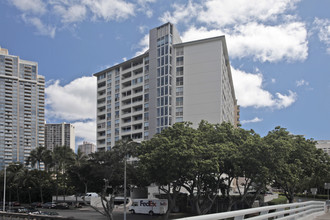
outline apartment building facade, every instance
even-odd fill
[[[239,111],[235,95],[226,43],[224,36],[189,42],[182,42],[179,34],[171,22],[150,30],[149,41],[149,50],[139,56],[94,74],[97,78],[97,150],[109,150],[119,139],[130,138],[139,141],[149,139],[154,135],[177,122],[190,121],[196,127],[201,120],[206,120],[211,123],[219,123],[226,121],[236,125],[239,121]]]
[[[78,146],[78,150],[79,150],[86,155],[88,155],[95,152],[96,151],[96,147],[95,144],[87,142],[88,141],[83,141],[83,143],[79,145]]]
[[[316,147],[316,148],[321,149],[330,156],[330,140],[317,140]]]
[[[12,162],[19,162],[24,163],[32,150],[39,146],[44,146],[44,102],[45,98],[44,91],[45,80],[43,76],[38,75],[38,64],[35,62],[22,60],[18,56],[10,55],[6,49],[0,47],[0,133],[0,169]]]
[[[74,152],[75,150],[75,128],[73,124],[62,122],[64,123],[61,123],[45,124],[45,147],[50,150],[53,151],[56,146],[65,146],[70,147]]]

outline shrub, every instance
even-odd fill
[[[274,199],[268,202],[268,205],[272,205],[285,204],[287,203],[287,198],[284,196],[280,196],[276,199]]]

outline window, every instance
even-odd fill
[[[176,75],[178,76],[182,76],[183,74],[183,67],[177,67],[176,70]]]
[[[176,122],[183,122],[183,117],[177,117],[176,120]]]
[[[182,116],[183,114],[183,107],[177,107],[176,110],[176,116]]]
[[[177,87],[176,90],[176,96],[182,96],[183,94],[183,87]]]
[[[180,77],[176,78],[176,86],[180,86],[183,85],[184,81],[183,82],[183,77]]]
[[[184,53],[183,47],[179,48],[176,48],[176,56],[182,56]]]
[[[176,105],[178,106],[182,106],[183,104],[183,97],[177,97],[176,100]]]
[[[183,59],[184,61],[183,57],[177,57],[176,60],[176,64],[179,65],[183,65]]]
[[[100,80],[105,78],[106,74],[104,73],[102,74],[98,76],[97,75],[97,80]]]

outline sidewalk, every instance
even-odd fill
[[[317,216],[313,219],[316,220],[330,220],[330,212],[326,213],[325,213],[322,215]]]

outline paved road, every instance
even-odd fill
[[[60,210],[54,209],[56,210],[51,210],[56,212],[60,215],[66,217],[74,217],[74,219],[85,220],[106,220],[106,217],[105,217],[91,208],[89,207],[82,207],[84,208],[76,209]],[[135,214],[127,213],[126,219],[129,220],[163,220],[164,218],[163,216],[157,215],[151,216],[139,214]],[[119,208],[117,208],[113,213],[114,219],[117,220],[122,220],[123,218],[123,210]],[[172,214],[169,219],[174,219],[178,218],[183,217],[182,215],[178,214]],[[49,211],[50,210],[45,210],[45,211]],[[41,209],[39,210],[43,210],[45,209]]]

